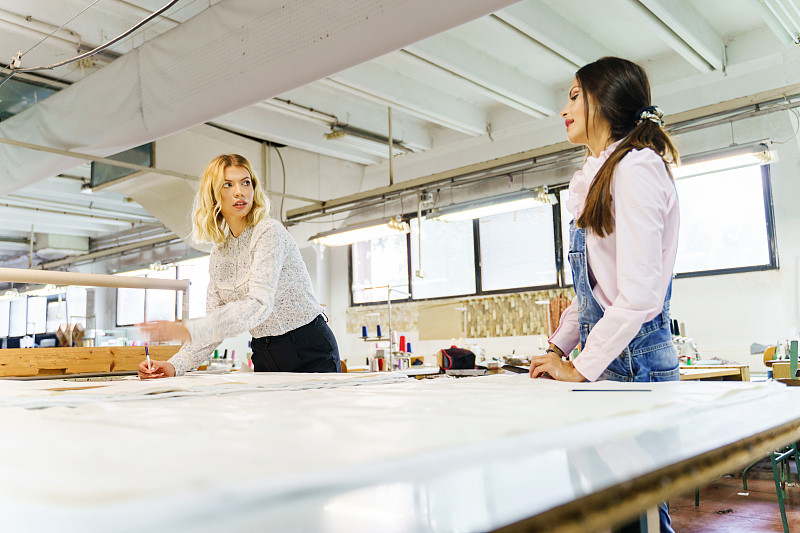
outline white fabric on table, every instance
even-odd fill
[[[786,387],[772,383],[665,383],[643,384],[594,383],[572,384],[517,375],[497,375],[478,378],[370,383],[371,377],[347,375],[275,375],[255,374],[108,383],[107,387],[59,393],[45,390],[68,382],[2,382],[1,413],[4,438],[0,440],[0,514],[10,529],[76,531],[141,530],[161,524],[161,530],[191,530],[192,517],[235,511],[238,502],[260,503],[289,494],[304,494],[332,484],[355,483],[408,463],[407,474],[441,466],[443,457],[478,457],[510,450],[524,440],[524,450],[555,450],[571,442],[585,444],[625,431],[635,434],[644,422],[656,427],[697,408],[738,404],[785,392]],[[93,395],[92,402],[72,401],[73,408],[24,409],[14,406],[40,398],[39,407],[59,395],[70,399]],[[241,394],[217,394],[235,387]],[[192,396],[166,399],[175,392]],[[553,489],[552,498],[564,495]]]

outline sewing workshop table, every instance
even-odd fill
[[[564,383],[515,374],[456,379],[414,380],[396,373],[307,375],[226,374],[196,375],[151,381],[125,380],[106,383],[55,381],[0,381],[0,413],[6,438],[0,440],[0,514],[6,531],[166,531],[173,532],[252,531],[385,532],[514,531],[597,532],[643,513],[661,501],[686,493],[800,438],[800,416],[784,406],[800,402],[800,390],[772,382]]]

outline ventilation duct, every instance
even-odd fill
[[[361,63],[513,4],[515,0],[464,0],[441,2],[426,0],[356,0],[345,2],[333,0],[300,0],[278,1],[223,0],[173,29],[149,41],[100,70],[0,124],[0,137],[99,156],[108,156],[185,129],[283,93]],[[80,163],[75,159],[2,144],[0,148],[0,194],[5,194],[65,171]]]

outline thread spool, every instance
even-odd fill
[[[399,336],[399,351],[402,352],[406,352],[406,339],[404,335]]]
[[[367,338],[368,334],[367,327],[366,325],[362,325],[361,330],[361,337],[363,338]]]
[[[380,338],[381,336],[382,338],[382,332],[380,324],[379,323],[376,327],[376,336]]]

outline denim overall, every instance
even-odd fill
[[[680,380],[679,364],[670,329],[669,305],[671,293],[671,281],[666,293],[662,312],[651,320],[643,324],[631,342],[617,358],[613,360],[601,376],[599,380],[648,382]],[[574,220],[570,224],[570,244],[569,261],[572,269],[574,288],[578,299],[579,311],[578,318],[581,347],[585,346],[587,338],[591,330],[604,314],[604,310],[592,293],[588,273],[586,249],[586,229],[576,228]]]
[[[666,293],[662,312],[651,320],[643,324],[631,342],[617,358],[613,360],[598,380],[647,382],[680,380],[679,364],[670,329],[669,307],[671,288],[671,281]],[[586,233],[585,229],[577,228],[574,219],[570,224],[570,245],[569,260],[572,271],[574,288],[578,299],[579,311],[578,319],[580,334],[581,347],[585,346],[587,338],[591,330],[604,314],[604,310],[593,296],[589,279],[585,237]],[[661,533],[674,533],[665,501],[658,505]],[[621,528],[625,532],[638,530],[638,521]]]

